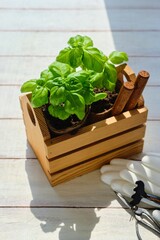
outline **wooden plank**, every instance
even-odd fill
[[[0,114],[0,118],[22,118],[22,114],[20,106],[19,98],[20,92],[20,87],[18,86],[11,87],[9,86],[1,86],[0,89],[0,106],[1,110]],[[7,108],[6,106],[7,104]]]
[[[158,108],[157,102],[158,104],[160,101],[160,94],[158,93],[160,89],[160,87],[158,86],[156,87],[146,87],[143,94],[145,101],[145,105],[148,106],[149,111],[148,118],[149,119],[155,119],[159,120],[160,118],[160,112],[158,110],[159,106]]]
[[[146,0],[148,1],[144,0],[136,1],[120,0],[122,1],[116,0],[104,0],[105,4],[107,9],[111,8],[122,9],[120,8],[124,9],[124,8],[132,10],[130,9],[158,9],[160,7],[160,3],[159,0],[153,0],[153,2]]]
[[[148,112],[146,108],[143,108],[138,110],[132,111],[131,115],[130,112],[126,112],[123,114],[116,117],[112,117],[107,119],[88,126],[84,127],[78,131],[76,135],[65,134],[65,135],[54,138],[47,141],[45,141],[46,146],[46,150],[48,158],[55,157],[62,154],[72,151],[85,146],[113,136],[113,135],[118,134],[125,131],[133,128],[145,123],[146,121],[147,116],[147,112]]]
[[[133,57],[129,57],[129,61],[128,64],[133,67],[132,68],[136,74],[137,75],[139,71],[143,70],[141,69],[148,71],[150,74],[151,75],[149,80],[147,84],[147,86],[154,85],[160,85],[159,82],[159,76],[158,71],[160,64],[160,57],[142,57],[136,57],[131,56]]]
[[[126,32],[124,40],[124,35],[120,32],[97,32],[99,33],[89,31],[85,32],[57,32],[55,35],[55,32],[32,32],[32,34],[29,32],[0,32],[0,38],[6,41],[0,41],[0,55],[3,56],[27,56],[54,56],[58,54],[60,50],[64,48],[69,38],[78,34],[86,35],[90,36],[93,40],[97,48],[101,49],[104,53],[108,55],[112,51],[116,49],[120,51],[125,51],[131,56],[141,56],[145,57],[149,56],[158,57],[160,56],[160,50],[159,46],[160,32],[138,32],[138,34],[134,32]],[[134,40],[134,44],[130,44]],[[12,39],[12,41],[9,40]]]
[[[1,57],[0,55],[0,84],[5,85],[20,85],[27,80],[39,78],[40,73],[50,65],[55,59],[55,57],[14,57],[10,56],[6,57]],[[12,80],[11,78],[12,75]]]
[[[94,29],[94,31],[101,31],[110,30],[115,31],[120,30],[122,31],[127,30],[142,30],[140,31],[149,30],[160,30],[159,24],[157,24],[159,21],[159,10],[145,9],[135,9],[133,15],[130,10],[122,8],[120,12],[119,9],[112,9],[108,10],[106,15],[106,8],[100,10],[92,10],[91,14],[88,14],[88,10],[80,10],[68,11],[66,15],[64,10],[54,11],[54,14],[52,14],[48,11],[36,11],[32,10],[28,11],[17,10],[13,11],[1,10],[0,13],[1,23],[0,30],[29,31],[33,30],[40,31],[82,31]],[[146,15],[150,16],[150,20],[146,22]],[[136,20],[139,24],[130,24]],[[122,19],[118,22],[117,19]],[[130,21],[126,20],[130,19]],[[21,19],[21,21],[18,20]],[[27,20],[30,19],[30,21]],[[41,19],[41,21],[38,20]]]
[[[26,11],[16,10],[11,12],[6,10],[0,11],[0,15],[1,21],[4,23],[0,26],[0,30],[17,30],[19,31],[24,30],[31,31],[29,30],[44,31],[66,31],[89,30],[94,28],[94,30],[103,30],[106,26],[106,29],[110,29],[110,28],[105,9],[100,12],[96,10],[92,10],[92,14],[88,14],[88,10],[87,9],[82,11],[80,10],[68,11],[68,14],[65,14],[65,10],[54,11],[54,14],[52,14],[48,11]],[[12,19],[12,21],[8,21],[8,19]],[[99,18],[99,13],[101,16],[101,18]],[[18,20],[21,19],[21,21]],[[27,20],[30,19],[30,21]]]
[[[48,57],[42,56],[44,57],[21,56],[17,57],[11,56],[6,57],[0,56],[0,84],[5,85],[20,85],[24,82],[31,79],[38,78],[41,71],[42,71],[48,67],[55,59],[55,57]],[[129,64],[132,68],[136,74],[142,69],[146,70],[151,73],[151,76],[149,80],[148,85],[159,85],[159,74],[158,69],[160,65],[160,57],[148,57],[150,58],[145,57],[141,57],[137,56],[139,57],[129,57]],[[14,78],[14,83],[13,81]]]
[[[24,209],[26,208],[20,209],[15,208],[9,209],[5,208],[0,210],[1,226],[1,230],[0,235],[1,239],[9,240],[26,239],[33,239],[35,235],[37,239],[44,240],[62,239],[69,240],[73,239],[80,240],[95,240],[99,239],[104,240],[108,238],[111,240],[119,240],[121,237],[125,240],[136,240],[135,221],[131,216],[131,212],[124,209],[107,209],[109,208],[101,209],[76,209],[70,208],[60,209],[40,208]],[[153,240],[159,239],[157,235],[154,234],[150,231],[145,228],[140,226],[140,231],[142,239],[148,240],[152,239]]]
[[[145,131],[145,127],[143,126],[142,126],[128,133],[119,134],[117,137],[107,139],[101,142],[99,142],[95,144],[89,145],[86,149],[85,147],[79,150],[80,151],[75,151],[68,154],[62,155],[58,158],[58,157],[50,161],[49,162],[49,172],[51,172],[52,173],[67,167],[84,161],[93,157],[93,158],[104,153],[106,153],[113,150],[114,149],[119,148],[135,141],[142,139],[144,136]]]
[[[57,9],[61,8],[66,10],[69,9],[81,8],[84,9],[96,9],[102,7],[104,7],[104,1],[102,0],[87,0],[89,1],[83,0],[79,1],[79,0],[58,0],[44,0],[24,1],[18,0],[14,1],[10,0],[4,0],[6,1],[1,1],[0,6],[3,8],[9,9],[11,8],[15,9],[16,8],[28,9],[29,8],[38,9],[40,8],[48,10]]]
[[[14,159],[21,158],[35,158],[35,155],[32,150],[27,141],[26,136],[24,124],[22,120],[9,120],[11,119],[5,120],[1,119],[0,122],[0,135],[5,137],[1,137],[0,142],[0,158],[16,158]]]
[[[151,1],[142,0],[138,2],[137,1],[133,1],[128,3],[128,0],[120,0],[122,1],[117,0],[111,1],[113,0],[87,0],[89,1],[83,0],[79,1],[79,0],[52,0],[48,0],[42,1],[44,0],[24,1],[18,0],[14,1],[8,0],[1,0],[1,4],[0,2],[1,8],[11,9],[9,8],[21,8],[26,9],[31,8],[38,9],[40,8],[49,10],[50,9],[57,9],[61,8],[66,10],[69,9],[74,9],[76,8],[85,9],[87,8],[88,10],[94,8],[92,9],[103,8],[105,5],[107,9],[114,8],[130,8],[128,9],[137,8],[135,9],[143,8],[143,9],[147,8],[156,9],[160,7],[160,3],[159,0],[155,0]]]
[[[19,98],[20,94],[21,96],[20,90],[20,86],[0,86],[0,107],[1,109],[0,114],[0,118],[22,118],[22,112],[20,107]],[[156,119],[156,120],[160,119],[160,110],[159,105],[160,99],[159,90],[160,86],[154,86],[152,87],[146,87],[143,94],[144,96],[145,104],[149,110],[148,119]],[[6,103],[4,106],[4,102]],[[7,109],[6,107],[7,104]]]
[[[47,171],[46,173],[51,184],[52,185],[54,186],[63,182],[69,181],[69,180],[85,174],[93,171],[100,168],[104,165],[110,162],[111,159],[116,158],[129,158],[131,155],[141,153],[143,149],[143,141],[138,141],[131,144],[121,147],[117,149],[91,159],[88,161],[71,167],[63,170],[56,173],[52,173],[49,177]],[[58,167],[61,168],[61,165]],[[58,164],[59,163],[57,163],[56,168]]]
[[[0,187],[0,206],[11,206],[42,207],[40,206],[48,207],[46,206],[55,207],[97,207],[116,207],[120,206],[116,199],[114,192],[105,184],[101,182],[99,170],[93,172],[77,178],[68,182],[61,184],[53,188],[48,181],[38,161],[30,159],[25,160],[25,159],[14,160],[10,159],[0,159],[0,172],[1,176]],[[74,189],[74,192],[69,190]]]
[[[160,140],[158,135],[160,127],[160,121],[156,122],[157,121],[149,121],[147,124],[146,130],[146,134],[144,140],[145,141],[144,148],[144,152],[158,152],[159,154],[160,150],[158,146],[159,143],[160,145]],[[153,131],[152,133],[152,129],[154,129]]]
[[[135,224],[130,220],[130,216],[120,205],[115,198],[115,195],[108,186],[100,182],[100,172],[96,171],[54,188],[51,188],[39,164],[35,159],[26,160],[18,158],[36,157],[27,142],[24,127],[22,120],[17,120],[21,115],[17,96],[19,95],[18,88],[14,91],[12,87],[8,90],[0,86],[1,92],[0,105],[4,104],[4,100],[8,99],[9,104],[2,108],[0,123],[0,132],[1,136],[0,145],[0,172],[1,176],[0,187],[0,213],[1,223],[0,238],[5,240],[16,239],[40,239],[63,239],[68,240],[75,239],[80,240],[115,239],[135,239]],[[7,57],[10,61],[7,66],[1,65],[1,69],[0,84],[8,84],[15,85],[17,80],[21,83],[28,79],[27,75],[32,78],[32,73],[34,73],[33,77],[38,76],[37,68],[40,69],[43,63],[48,64],[42,57],[54,57],[64,47],[69,37],[78,33],[92,36],[96,46],[103,50],[106,54],[115,49],[125,51],[137,61],[138,58],[143,58],[152,61],[151,67],[156,60],[158,64],[154,66],[157,80],[158,78],[159,66],[158,62],[160,55],[159,41],[160,35],[157,15],[160,4],[160,0],[147,1],[145,0],[128,2],[127,0],[109,0],[105,1],[101,0],[65,0],[47,0],[23,1],[17,0],[13,1],[9,0],[5,0],[0,3],[3,19],[1,18],[2,23],[0,29],[4,29],[3,22],[6,23],[5,27],[19,30],[26,26],[31,28],[39,26],[39,31],[41,22],[44,31],[45,15],[49,16],[48,19],[53,19],[51,15],[55,13],[54,9],[60,13],[64,10],[64,20],[71,11],[71,16],[75,16],[74,14],[84,12],[82,15],[75,18],[81,20],[81,16],[85,16],[82,27],[85,30],[77,32],[77,27],[75,23],[73,29],[68,25],[70,21],[66,19],[66,24],[62,24],[62,18],[56,24],[51,22],[45,24],[49,27],[61,28],[65,26],[71,30],[69,32],[0,32],[0,38],[4,40],[0,42],[0,56],[2,61]],[[159,131],[160,125],[160,121],[148,121],[144,150],[149,151],[159,151],[160,141]],[[119,27],[123,24],[110,13],[121,11],[124,8],[131,13],[130,19],[135,20],[129,23],[124,23],[125,31],[124,35]],[[140,26],[134,14],[134,10],[140,13],[139,8],[143,9],[143,13],[148,7],[152,9],[152,20],[143,15],[145,19],[141,19]],[[22,57],[33,59],[33,56],[41,59],[35,65],[35,70],[32,71],[30,66],[33,62],[25,64]],[[146,92],[149,103],[160,100],[156,95],[152,98],[152,94],[160,93],[149,87],[151,93]],[[21,23],[13,19],[16,8],[20,8],[24,16]],[[151,232],[147,231],[142,228],[142,239],[158,239]],[[158,104],[154,107],[151,105],[150,113],[154,120],[159,118],[159,113],[155,113],[159,108]],[[98,19],[103,11],[104,4],[106,4],[107,11],[102,26]],[[31,22],[27,17],[27,12],[34,13],[38,18]],[[89,23],[86,24],[88,15],[94,12],[99,12],[91,23],[93,16],[89,16]],[[109,22],[111,27],[120,32],[106,32]],[[13,65],[13,61],[16,56],[20,57],[17,64]],[[144,32],[135,31],[139,26],[143,27]],[[104,32],[98,32],[101,26],[105,27]],[[6,19],[7,15],[11,18],[10,22]],[[39,12],[41,12],[44,17],[43,20]],[[7,78],[11,80],[6,80],[6,72],[8,72]],[[151,56],[156,59],[153,63]],[[15,112],[10,109],[13,105]],[[43,8],[43,11],[39,11],[39,8]],[[117,12],[116,17],[121,16]],[[22,80],[20,74],[24,74]],[[37,8],[33,12],[32,8]],[[128,31],[125,26],[129,26]],[[102,207],[108,207],[104,209],[100,209]],[[2,9],[6,7],[7,11]],[[146,13],[150,12],[148,8]],[[34,25],[30,27],[29,23]],[[156,13],[153,17],[153,12]]]

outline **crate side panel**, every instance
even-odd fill
[[[32,111],[32,106],[31,108],[30,102],[26,95],[22,95],[20,98],[20,101],[22,110],[23,118],[25,126],[27,138],[34,152],[41,164],[44,170],[48,169],[48,161],[46,158],[46,154],[44,145],[44,141],[42,133],[37,119],[34,111]]]
[[[90,161],[86,162],[70,168],[59,173],[55,173],[50,175],[51,177],[51,185],[54,186],[63,182],[69,181],[70,180],[76,177],[83,175],[92,171],[98,169],[105,164],[109,163],[113,158],[127,158],[132,155],[135,154],[142,152],[143,148],[143,144],[144,144],[143,140],[142,140],[135,142],[126,146],[120,147],[122,148],[117,149],[105,154],[102,156],[98,156]]]
[[[94,144],[86,146],[75,151],[61,156],[58,158],[49,161],[49,172],[52,173],[63,169],[76,164],[97,156],[101,154],[106,153],[113,150],[126,145],[130,143],[134,142],[143,138],[145,134],[145,125],[141,125],[141,126],[126,132],[122,134],[117,135]]]
[[[51,139],[50,133],[44,117],[41,108],[36,108],[32,110],[34,110],[34,111],[39,124],[39,126],[41,130],[43,137],[44,141],[50,139]]]
[[[100,140],[136,127],[146,122],[148,110],[144,106],[144,108],[137,109],[130,111],[125,112],[115,117],[115,116],[88,126],[83,128],[79,130],[77,134],[73,135],[66,135],[49,140],[45,142],[46,152],[49,159],[71,151],[92,143],[96,142]]]

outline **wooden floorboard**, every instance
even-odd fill
[[[32,239],[35,235],[37,239],[44,240],[51,240],[55,239],[68,240],[84,240],[88,239],[95,240],[99,239],[104,240],[108,238],[111,240],[117,240],[121,239],[126,240],[136,240],[135,225],[135,220],[131,219],[130,212],[128,212],[123,209],[107,209],[109,208],[101,209],[74,209],[66,208],[62,209],[50,208],[33,208],[29,209],[24,208],[16,209],[10,208],[8,209],[4,208],[0,210],[0,217],[2,217],[1,223],[3,228],[2,237],[7,240],[19,238],[20,239]],[[143,236],[143,239],[147,239],[158,240],[158,236],[154,235],[150,232],[145,230],[144,228],[140,227],[141,236]]]
[[[51,57],[43,56],[33,56],[23,55],[21,56],[11,55],[1,56],[0,54],[0,86],[12,86],[16,85],[19,87],[24,82],[31,79],[38,78],[39,78],[40,73],[45,69],[47,69],[50,64],[54,61],[55,61],[55,56],[49,56]],[[136,74],[143,69],[149,72],[150,72],[151,76],[148,82],[147,86],[151,86],[149,85],[155,86],[160,85],[159,76],[159,72],[156,70],[159,68],[160,64],[160,57],[150,56],[151,57],[138,56],[134,56],[136,57],[129,56],[129,61],[128,63],[132,68]]]
[[[160,36],[160,0],[146,0],[135,1],[121,0],[64,0],[29,0],[25,1],[17,0],[0,1],[0,92],[0,180],[0,239],[9,240],[36,240],[59,240],[103,240],[107,239],[114,240],[136,240],[135,223],[130,214],[117,199],[110,187],[101,182],[99,169],[95,171],[52,188],[49,183],[36,157],[27,140],[19,102],[20,86],[25,81],[39,77],[40,72],[47,68],[55,59],[60,50],[67,46],[67,42],[70,37],[79,34],[90,36],[93,40],[96,47],[100,49],[107,55],[113,50],[126,51],[129,56],[129,63],[137,75],[140,70],[150,71],[150,78],[144,92],[145,104],[149,109],[143,153],[133,157],[139,160],[146,153],[160,153],[160,110],[159,106],[160,98],[160,84],[159,80],[160,52],[159,42]],[[141,227],[142,240],[159,239],[158,236]]]
[[[3,20],[3,25],[0,26],[0,31],[14,31],[18,32],[29,31],[40,31],[45,32],[49,31],[53,32],[82,31],[87,31],[91,30],[95,32],[108,31],[120,31],[124,32],[133,31],[139,31],[143,32],[147,31],[160,31],[160,26],[157,24],[159,17],[160,10],[144,9],[136,9],[133,11],[128,11],[128,9],[121,9],[121,11],[118,9],[109,9],[106,14],[106,10],[104,7],[100,10],[92,10],[90,15],[88,12],[87,7],[86,10],[79,10],[75,9],[74,11],[70,10],[67,11],[67,14],[65,14],[65,10],[55,10],[53,14],[49,11],[38,10],[40,11],[30,10],[26,11],[20,10],[9,11],[0,9],[0,17],[2,22]],[[136,25],[135,19],[140,23]],[[8,21],[8,18],[12,18],[12,21]],[[148,14],[148,19],[144,18]],[[121,21],[117,21],[118,18]],[[127,18],[130,21],[126,21]]]

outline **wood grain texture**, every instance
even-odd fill
[[[135,225],[135,221],[131,217],[130,212],[128,212],[123,209],[75,209],[66,208],[62,209],[38,208],[32,208],[30,209],[1,209],[0,213],[2,228],[2,232],[1,236],[7,240],[13,239],[13,240],[17,239],[17,235],[21,239],[34,239],[34,236],[40,240],[49,240],[53,239],[70,240],[95,240],[99,239],[104,240],[108,238],[111,240],[118,240],[122,238],[124,240],[136,240]],[[158,236],[157,236],[141,227],[140,228],[141,236],[146,240],[159,240]],[[8,225],[8,218],[10,223]]]
[[[25,1],[18,0],[14,1],[10,0],[3,0],[1,3],[1,7],[4,8],[8,9],[21,8],[28,10],[28,8],[39,9],[39,8],[45,10],[50,10],[63,9],[68,10],[66,9],[71,9],[75,10],[76,8],[85,9],[96,9],[102,7],[104,7],[104,1],[102,0],[88,0],[86,3],[86,0],[81,0],[79,3],[79,0],[56,0],[39,0],[29,1],[23,0]]]
[[[73,11],[69,11],[66,15],[64,10],[60,10],[56,11],[52,14],[48,11],[38,11],[30,10],[26,11],[18,10],[10,11],[4,10],[0,10],[0,14],[1,22],[0,31],[4,31],[8,30],[12,31],[53,31],[57,32],[66,31],[84,31],[92,29],[95,31],[106,31],[110,30],[115,31],[121,30],[122,31],[135,31],[139,30],[144,31],[155,31],[160,30],[159,25],[156,23],[159,19],[159,10],[145,9],[136,9],[128,11],[128,9],[121,9],[121,11],[118,9],[108,9],[107,14],[106,13],[106,9],[102,8],[101,10],[92,10],[90,15],[87,10],[80,10],[76,9]],[[136,24],[135,19],[140,24]],[[145,18],[146,15],[151,17]],[[8,19],[12,19],[12,21],[8,21]],[[126,21],[126,19],[130,19],[130,21]],[[121,21],[117,21],[118,18]],[[74,21],[71,20],[74,19]]]
[[[126,51],[129,55],[129,63],[137,74],[141,70],[150,71],[151,77],[144,92],[145,101],[149,111],[149,120],[147,124],[144,146],[144,152],[159,152],[160,140],[159,80],[160,50],[159,46],[160,32],[159,22],[160,0],[146,0],[136,1],[120,0],[64,0],[23,0],[1,0],[0,5],[1,24],[0,29],[0,116],[0,173],[1,177],[0,186],[0,216],[1,222],[0,239],[11,240],[22,239],[26,240],[45,239],[75,240],[120,239],[136,239],[134,220],[130,221],[130,215],[122,207],[109,187],[100,181],[100,172],[96,171],[55,187],[51,187],[40,165],[27,141],[18,98],[20,85],[26,80],[38,77],[41,70],[45,69],[54,60],[60,49],[64,48],[70,36],[81,34],[90,36],[94,41],[96,46],[107,54],[114,50]],[[143,239],[160,239],[142,227],[141,231]],[[59,15],[63,13],[63,18]],[[139,159],[141,155],[135,157]]]
[[[49,56],[51,57],[43,56],[23,56],[13,56],[15,55],[7,56],[1,56],[0,54],[0,84],[3,85],[19,85],[19,86],[24,82],[31,79],[38,78],[41,71],[42,71],[47,68],[54,60],[55,62],[55,56]],[[154,85],[160,85],[159,80],[159,71],[157,71],[160,65],[160,57],[153,57],[155,56],[149,57],[145,56],[147,57],[136,56],[138,57],[129,56],[129,64],[137,75],[140,70],[145,70],[150,72],[151,76],[147,85],[147,86]],[[12,74],[12,79],[11,77]]]
[[[96,33],[89,30],[85,32],[84,31],[70,32],[72,31],[64,32],[57,32],[59,33],[51,32],[15,32],[0,32],[0,38],[6,41],[0,41],[0,55],[3,56],[26,56],[49,56],[54,57],[58,54],[60,50],[66,47],[68,41],[70,37],[79,34],[90,36],[93,40],[96,47],[102,50],[107,56],[112,51],[116,49],[120,51],[124,51],[128,53],[129,56],[141,56],[145,57],[149,56],[156,57],[160,57],[160,50],[159,46],[160,32],[138,32],[138,34],[134,32],[128,32],[124,33],[118,32],[100,32]],[[134,44],[129,44],[133,42],[134,38]],[[9,40],[12,39],[12,41]]]
[[[38,161],[30,159],[25,160],[25,159],[14,160],[0,159],[0,170],[1,178],[0,189],[3,194],[1,195],[0,200],[0,206],[19,206],[23,207],[24,206],[29,207],[30,205],[33,207],[43,207],[49,206],[56,207],[99,207],[120,206],[116,199],[115,194],[111,191],[110,187],[104,184],[100,180],[100,173],[98,170],[84,176],[59,185],[53,188],[49,183]],[[72,188],[75,191],[71,191]],[[96,197],[99,195],[99,198]]]
[[[120,0],[88,0],[86,3],[86,0],[80,0],[82,1],[76,0],[48,0],[38,0],[30,1],[22,0],[24,1],[18,0],[14,1],[10,0],[2,0],[1,3],[1,8],[11,9],[18,8],[22,8],[27,10],[28,8],[39,9],[55,10],[60,8],[63,9],[65,8],[65,10],[69,9],[73,9],[74,10],[75,8],[86,9],[86,8],[89,10],[93,8],[93,9],[102,8],[106,5],[107,9],[110,8],[119,8],[117,9],[126,8],[130,8],[128,9],[134,8],[138,9],[141,8],[145,9],[146,8],[151,8],[158,9],[156,8],[160,7],[160,3],[159,0],[153,0],[152,2],[147,0],[142,0],[137,3],[137,1],[132,1],[128,3],[128,0],[121,0],[121,2],[118,1]]]

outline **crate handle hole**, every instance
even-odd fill
[[[27,108],[30,119],[34,126],[36,126],[36,122],[35,117],[31,108],[29,104],[27,102]]]

